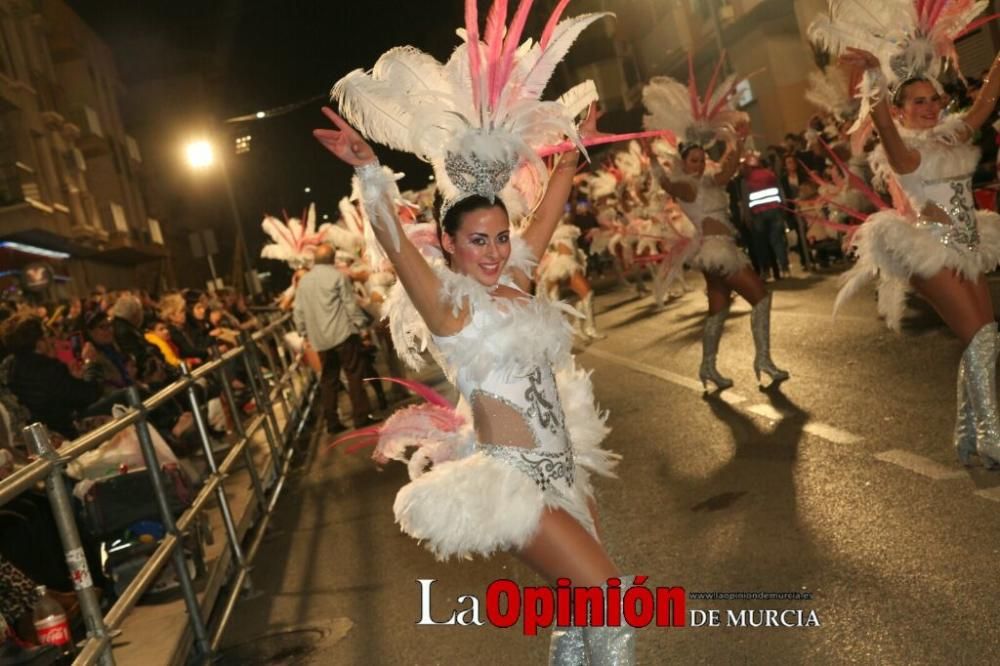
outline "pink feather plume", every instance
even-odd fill
[[[481,85],[481,60],[478,21],[478,10],[476,0],[465,0],[465,18],[468,53],[470,64],[470,72],[473,101],[473,105],[478,112],[481,108],[482,100],[480,99]]]
[[[501,90],[501,83],[499,79],[499,63],[504,39],[503,38],[506,20],[507,0],[495,0],[488,14],[484,34],[484,40],[487,51],[487,68],[489,109],[494,112]]]

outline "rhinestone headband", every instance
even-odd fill
[[[447,153],[444,162],[445,172],[453,185],[458,190],[458,194],[444,202],[441,209],[442,221],[450,208],[462,200],[474,195],[479,195],[493,202],[510,180],[513,171],[520,161],[516,158],[508,159],[480,159],[476,154]]]

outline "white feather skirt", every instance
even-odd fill
[[[401,488],[396,497],[393,508],[396,520],[403,532],[420,541],[441,561],[453,557],[468,558],[474,555],[488,556],[498,551],[518,550],[528,544],[537,530],[543,511],[548,508],[565,510],[596,538],[596,531],[589,511],[590,487],[586,471],[576,464],[574,485],[559,479],[543,491],[529,476],[510,464],[479,451],[467,457],[439,464]]]
[[[943,244],[929,231],[914,225],[912,217],[902,215],[893,209],[874,213],[862,226],[855,236],[853,243],[858,261],[842,278],[842,286],[835,303],[834,312],[847,300],[866,285],[878,279],[878,310],[890,329],[898,331],[905,308],[905,302],[912,276],[928,278],[945,269],[951,269],[966,280],[977,280],[982,274],[992,271],[1000,262],[1000,217],[996,213],[978,210],[976,216],[980,239],[979,247],[975,251]]]
[[[724,276],[730,276],[751,265],[749,258],[736,244],[735,239],[729,236],[721,235],[706,235],[702,239],[689,262],[692,267],[707,273],[720,274]]]
[[[573,485],[559,478],[543,492],[527,474],[508,463],[477,450],[452,460],[441,460],[442,456],[431,456],[438,460],[429,471],[423,471],[423,462],[410,466],[411,481],[398,492],[394,505],[395,518],[402,531],[423,543],[438,559],[467,558],[475,555],[488,556],[497,551],[517,550],[525,546],[535,534],[543,511],[548,508],[565,510],[597,539],[590,507],[593,491],[590,480],[591,474],[613,477],[620,455],[602,448],[601,444],[610,431],[606,423],[607,413],[596,408],[590,373],[577,367],[570,356],[556,371],[556,381],[574,461]],[[447,436],[428,432],[424,448]]]

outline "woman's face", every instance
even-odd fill
[[[906,85],[902,92],[902,101],[900,106],[895,107],[897,117],[905,128],[918,130],[932,128],[938,124],[941,112],[944,106],[944,100],[931,83],[924,81],[917,81]]]
[[[206,306],[202,303],[199,302],[194,304],[192,311],[194,318],[200,321],[205,319],[206,313]]]
[[[798,165],[797,164],[796,158],[792,156],[789,156],[784,159],[784,164],[787,174],[796,174]]]
[[[683,159],[683,169],[685,173],[699,177],[704,174],[706,164],[704,151],[700,148],[692,148]]]
[[[110,345],[114,340],[112,324],[109,319],[102,319],[89,329],[89,336],[95,344],[102,345]]]
[[[176,326],[183,326],[186,322],[186,312],[183,308],[179,308],[172,312],[168,317],[170,323]]]
[[[511,252],[509,220],[505,211],[497,206],[473,210],[463,214],[457,231],[454,236],[444,232],[442,239],[443,248],[451,255],[451,268],[457,272],[467,275],[483,285],[492,286],[498,283]]]

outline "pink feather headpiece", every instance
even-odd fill
[[[720,85],[716,86],[724,58],[717,63],[704,94],[699,96],[692,57],[688,54],[688,82],[686,86],[673,78],[662,76],[653,77],[643,90],[643,102],[647,112],[643,121],[646,130],[669,130],[686,143],[708,146],[718,139],[732,135],[735,125],[748,120],[748,115],[734,108],[733,101],[739,84],[743,79],[732,73]]]

